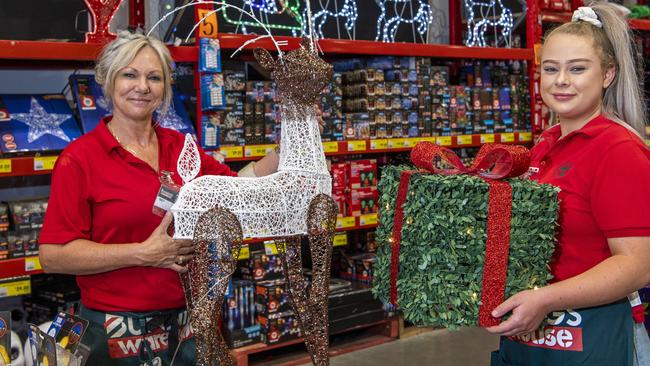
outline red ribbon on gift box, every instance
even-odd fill
[[[479,326],[487,327],[499,324],[502,319],[491,317],[491,311],[504,301],[509,253],[510,229],[512,202],[512,187],[502,179],[519,176],[527,171],[530,163],[530,153],[524,146],[492,144],[483,145],[469,168],[465,166],[457,155],[450,149],[427,142],[420,142],[413,148],[410,158],[414,165],[421,170],[402,171],[398,190],[392,235],[391,278],[390,300],[392,304],[397,305],[397,281],[399,269],[399,254],[404,215],[403,205],[405,204],[412,175],[416,173],[430,173],[446,175],[468,174],[478,176],[489,184],[489,196],[486,249],[483,272],[483,279],[479,317]]]

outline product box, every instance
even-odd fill
[[[267,316],[270,314],[281,312],[285,312],[291,310],[289,302],[288,293],[286,290],[286,285],[284,280],[275,280],[271,281],[265,281],[257,282],[255,288],[255,303],[257,314]]]
[[[377,163],[376,159],[366,159],[351,161],[347,164],[348,169],[347,174],[350,188],[375,187],[377,184]]]
[[[348,188],[348,168],[347,163],[333,163],[330,168],[332,179],[332,187],[333,191],[339,190],[343,190]]]
[[[230,348],[238,348],[246,346],[252,344],[260,342],[261,338],[261,328],[260,324],[256,324],[251,326],[240,329],[230,329],[226,328],[222,330],[222,333],[226,342]]]
[[[200,143],[202,148],[218,148],[220,145],[220,130],[222,127],[223,111],[218,111],[220,112],[203,113],[201,119],[201,139]]]
[[[333,189],[331,196],[337,205],[338,209],[338,214],[344,217],[350,215],[350,211],[348,207],[346,190],[342,189]]]
[[[224,86],[226,91],[246,91],[246,79],[245,72],[241,71],[225,70],[223,73],[224,82]]]
[[[56,342],[54,338],[42,331],[34,324],[30,324],[28,330],[28,335],[32,353],[32,365],[58,365],[57,360]]]
[[[13,223],[14,231],[18,232],[18,233],[42,228],[44,217],[47,207],[48,202],[47,198],[43,198],[39,199],[36,199],[20,201],[12,201],[8,203],[9,206],[10,218]]]
[[[72,354],[74,354],[88,326],[88,320],[64,312],[60,312],[53,321],[47,333],[55,338],[56,343],[60,345],[64,349],[68,351]]]
[[[218,73],[213,73],[209,74],[205,74],[201,75],[201,108],[203,111],[210,110],[219,110],[225,108],[225,98],[224,79],[222,74]]]
[[[0,133],[2,140],[0,151],[6,153],[55,150],[62,150],[68,143],[81,136],[81,131],[64,96],[60,94],[26,95],[7,94],[0,96]]]
[[[276,313],[271,316],[266,316],[258,315],[258,321],[261,327],[261,341],[269,345],[276,344],[298,338],[302,335],[296,319],[292,311],[282,313]]]
[[[12,331],[11,322],[11,311],[0,311],[0,359],[4,364],[8,364],[12,361],[11,358],[11,329]]]
[[[245,280],[233,280],[230,289],[232,290],[225,296],[223,318],[223,333],[227,343],[233,348],[240,347],[260,341],[260,328],[256,318],[255,303],[255,286],[253,282]]]
[[[373,280],[373,266],[376,260],[376,255],[372,253],[364,253],[352,257],[354,258],[356,271],[355,272],[355,279],[359,282],[367,284],[371,284]]]
[[[214,73],[221,72],[221,60],[220,43],[218,39],[214,38],[199,38],[199,71],[203,72],[207,72]]]
[[[246,280],[259,281],[273,280],[283,278],[282,262],[279,255],[268,255],[263,251],[251,251],[249,259],[238,262],[242,265],[240,267],[241,277]]]
[[[339,276],[344,279],[352,281],[356,280],[356,265],[354,257],[340,250],[339,272]]]

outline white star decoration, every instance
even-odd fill
[[[170,106],[165,114],[162,114],[160,110],[157,111],[157,116],[156,120],[161,127],[172,129],[180,131],[186,128],[186,126],[182,118],[177,114],[172,106]]]
[[[38,102],[33,96],[31,99],[31,105],[29,113],[12,113],[12,119],[14,119],[24,123],[29,127],[28,138],[28,143],[31,143],[46,134],[49,134],[59,138],[70,143],[70,139],[60,127],[62,123],[71,118],[71,114],[60,114],[47,112]]]

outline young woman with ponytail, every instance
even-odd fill
[[[549,183],[562,188],[557,249],[550,267],[555,278],[550,285],[514,295],[494,310],[493,316],[506,318],[501,324],[487,329],[502,336],[499,350],[493,354],[492,365],[639,365],[649,364],[638,358],[640,343],[648,341],[646,333],[638,332],[635,344],[633,311],[627,296],[650,283],[650,153],[645,144],[645,107],[637,76],[641,65],[637,62],[627,22],[612,4],[602,2],[575,10],[572,21],[552,30],[545,38],[541,56],[541,92],[544,102],[559,118],[559,123],[543,133],[532,153],[531,178],[543,183]]]

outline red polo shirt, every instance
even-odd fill
[[[531,171],[539,170],[530,177],[542,183],[547,183],[561,187],[558,244],[551,266],[552,272],[558,281],[579,275],[612,255],[606,239],[620,237],[650,236],[650,152],[636,135],[624,127],[600,115],[592,120],[579,130],[570,133],[558,141],[561,133],[559,124],[543,132],[538,144],[532,150]]]
[[[131,243],[144,241],[160,223],[162,218],[152,213],[153,203],[160,187],[159,174],[147,164],[122,148],[105,125],[111,118],[105,118],[94,130],[69,144],[59,157],[53,171],[50,197],[43,227],[39,241],[45,244],[65,244],[76,239],[85,239],[100,243]],[[83,304],[89,308],[104,311],[146,311],[181,308],[186,305],[178,274],[172,270],[152,267],[131,267],[98,274],[77,276]],[[177,184],[182,184],[176,168],[177,159],[184,144],[184,136],[178,132],[156,126],[155,131],[159,144],[159,169],[173,172],[172,177]],[[202,153],[202,168],[200,174],[225,175],[237,175],[226,166]]]

